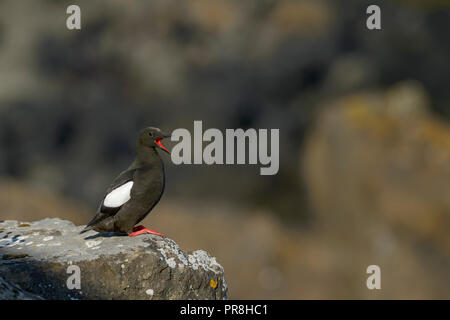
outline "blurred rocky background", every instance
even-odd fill
[[[55,216],[84,225],[93,214],[109,183],[134,158],[136,133],[149,124],[170,131],[181,127],[192,130],[194,120],[202,120],[204,128],[280,128],[280,172],[274,176],[260,176],[258,166],[173,166],[167,156],[167,185],[164,198],[144,223],[176,240],[184,250],[204,249],[216,257],[225,269],[230,298],[264,299],[340,298],[450,298],[450,69],[449,58],[450,5],[448,1],[274,0],[235,0],[75,1],[25,1],[1,0],[0,9],[0,218],[29,221]],[[82,9],[82,31],[68,31],[65,25],[67,5],[77,3]],[[382,16],[382,31],[366,30],[366,9],[369,4],[379,4]],[[382,267],[382,290],[368,290],[366,268],[373,263]]]

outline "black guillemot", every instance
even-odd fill
[[[140,132],[137,144],[137,155],[135,159],[128,169],[119,174],[107,190],[106,194],[101,203],[94,218],[88,223],[81,233],[92,230],[102,233],[112,232],[132,236],[147,233],[163,236],[162,234],[156,231],[140,226],[134,227],[137,223],[144,219],[159,201],[164,191],[165,185],[165,175],[163,162],[159,155],[157,148],[170,153],[161,143],[162,139],[170,137],[170,135],[163,133],[159,128],[149,127],[144,129]]]

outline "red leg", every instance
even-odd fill
[[[164,235],[154,230],[149,229],[141,225],[133,228],[133,232],[128,235],[131,237],[146,233],[157,235],[163,237],[164,237]]]

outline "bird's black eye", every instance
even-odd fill
[[[153,133],[150,132],[149,134],[152,138],[153,137]]]

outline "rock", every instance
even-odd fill
[[[32,298],[37,294],[45,299],[227,299],[227,287],[222,266],[217,263],[216,259],[203,250],[183,253],[173,240],[152,235],[144,235],[135,237],[119,236],[112,234],[97,234],[95,230],[79,235],[83,227],[75,225],[69,221],[53,218],[30,223],[20,223],[16,221],[0,221],[0,273],[12,287],[19,286],[32,294],[23,296]],[[75,278],[79,267],[80,288],[69,289],[69,285],[76,283]],[[15,296],[8,293],[11,299],[20,295]]]
[[[42,298],[38,296],[25,291],[18,286],[15,285],[10,283],[2,277],[0,275],[0,300],[35,300],[42,299]]]
[[[423,88],[417,83],[408,81],[397,84],[385,92],[363,93],[346,96],[336,102],[334,107],[325,109],[319,117],[305,149],[304,173],[310,192],[313,207],[325,223],[335,228],[336,224],[344,223],[351,228],[350,220],[356,225],[368,223],[369,219],[383,221],[431,241],[445,250],[450,250],[450,237],[448,233],[450,205],[450,126],[432,115],[429,111],[429,104]]]

